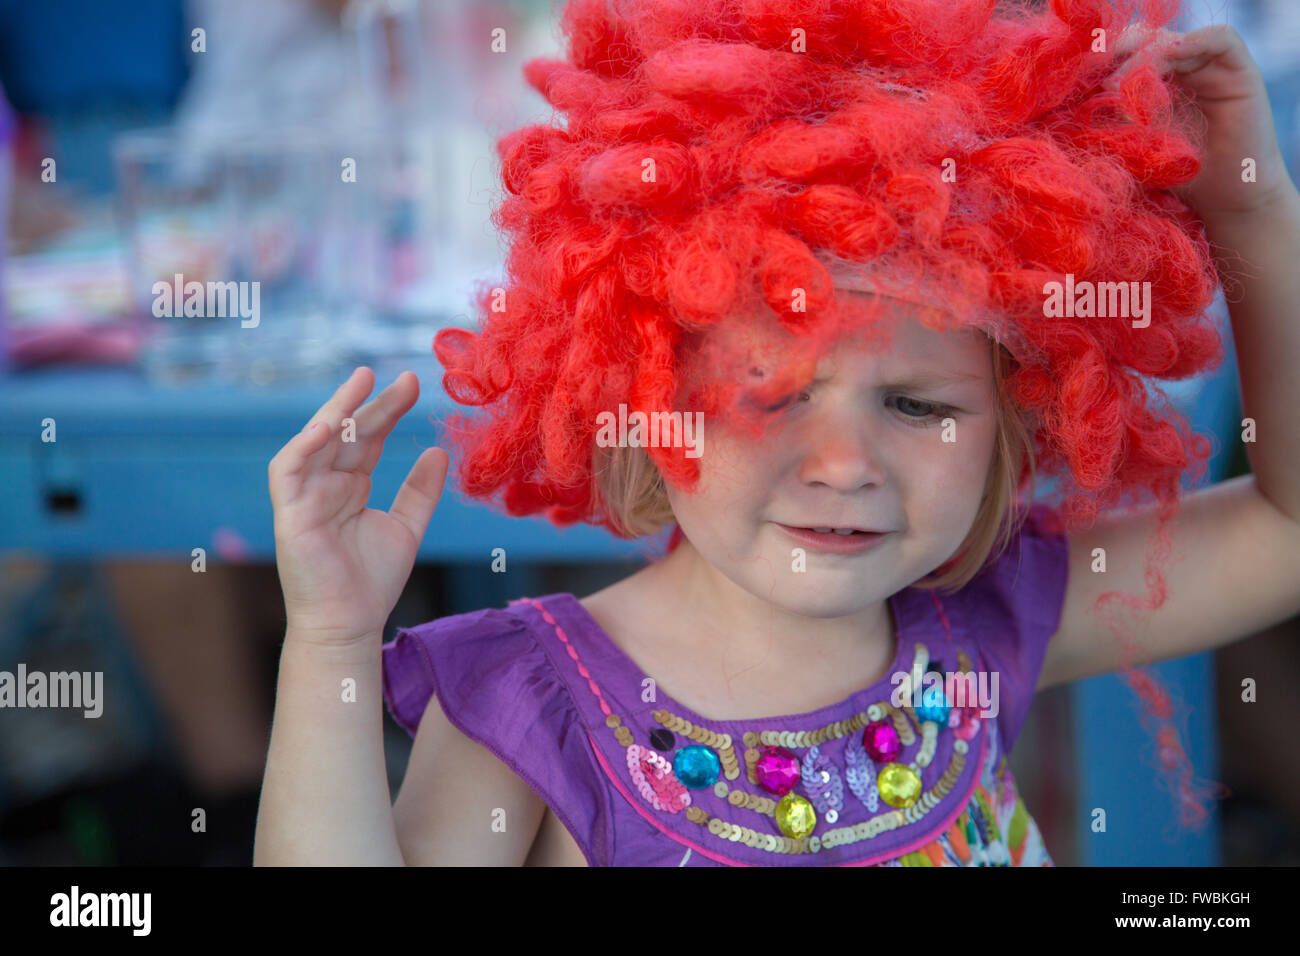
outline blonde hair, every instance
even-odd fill
[[[1030,490],[1034,482],[1035,466],[1030,434],[1018,411],[1007,401],[1002,385],[1011,356],[1004,346],[996,342],[993,351],[993,375],[997,404],[997,429],[993,456],[979,510],[967,536],[949,561],[911,586],[924,589],[960,590],[991,560],[1003,552],[1024,520],[1026,512],[1016,512],[1021,473],[1028,468]],[[618,535],[631,538],[656,533],[675,521],[663,476],[642,447],[595,447],[593,467],[600,504]]]

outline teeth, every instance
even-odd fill
[[[834,533],[838,535],[851,535],[855,533],[853,529],[835,529]]]
[[[823,527],[821,528],[813,528],[814,532],[821,533],[833,533],[839,535],[850,535],[856,532],[852,529],[835,529],[828,527]]]

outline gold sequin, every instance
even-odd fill
[[[753,732],[745,732],[742,737],[742,741],[747,748],[753,748],[758,742],[758,736]]]

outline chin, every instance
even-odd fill
[[[792,582],[767,595],[756,594],[787,613],[810,618],[838,618],[858,613],[887,598],[888,594],[876,594],[873,589],[864,589],[860,583],[846,582],[841,586],[827,587],[802,586]]]

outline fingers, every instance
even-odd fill
[[[343,418],[350,417],[356,409],[370,392],[374,383],[374,372],[366,366],[360,366],[351,375],[315,414],[308,423],[308,427],[320,421],[327,421],[337,430]]]
[[[1183,37],[1169,30],[1155,30],[1145,27],[1135,26],[1125,30],[1115,43],[1114,52],[1116,58],[1125,57],[1124,62],[1101,84],[1104,89],[1117,89],[1124,76],[1140,63],[1150,62],[1162,76],[1170,69],[1165,59],[1165,52]]]
[[[1191,72],[1201,68],[1212,60],[1222,57],[1224,65],[1233,69],[1245,68],[1249,63],[1246,48],[1240,36],[1232,27],[1220,24],[1204,28],[1181,37],[1166,55],[1173,69],[1181,73]]]
[[[377,463],[385,440],[399,420],[413,407],[419,396],[418,376],[405,370],[389,386],[352,416],[355,424],[355,434],[352,441],[344,442],[333,464],[334,469],[370,473]]]
[[[291,439],[272,459],[268,467],[268,480],[273,509],[279,508],[284,502],[293,498],[300,488],[308,466],[329,444],[331,429],[325,421],[309,425]]]
[[[1244,69],[1250,64],[1249,56],[1239,34],[1229,25],[1217,24],[1183,34],[1163,29],[1156,31],[1143,27],[1129,27],[1116,41],[1114,52],[1117,57],[1129,57],[1100,85],[1107,90],[1117,89],[1124,76],[1140,63],[1149,61],[1160,76],[1173,72],[1181,74],[1194,73],[1216,59],[1222,58],[1224,65],[1232,69]]]
[[[1156,37],[1165,38],[1177,36],[1170,31],[1162,29],[1154,30],[1148,27],[1135,25],[1125,29],[1117,39],[1113,48],[1113,52],[1116,57],[1127,57],[1147,45]]]
[[[422,540],[444,487],[449,461],[447,453],[440,448],[434,447],[424,451],[415,463],[397,494],[389,513],[406,527],[418,544]]]
[[[349,416],[370,391],[373,385],[373,371],[363,366],[354,370],[352,374],[312,417],[302,431],[287,443],[273,458],[268,467],[268,479],[274,509],[297,494],[308,474],[326,467],[333,461],[336,449],[330,439],[338,433],[340,420]]]

